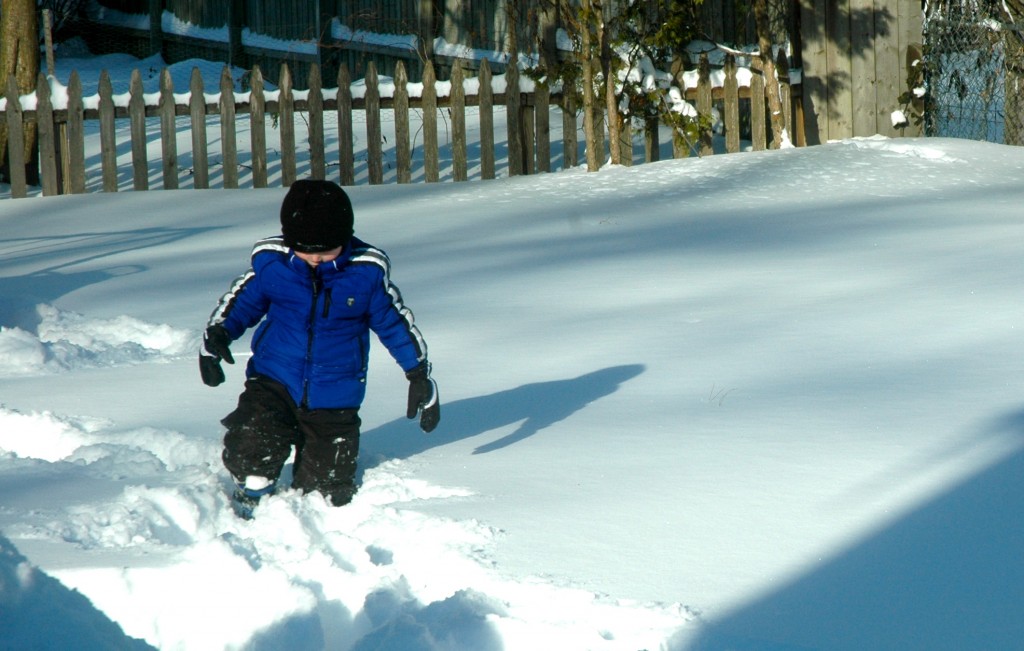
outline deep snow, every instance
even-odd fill
[[[264,502],[251,523],[233,517],[219,460],[219,418],[229,411],[242,384],[239,364],[217,390],[201,385],[194,357],[199,335],[214,302],[246,264],[251,242],[274,231],[282,189],[130,192],[0,202],[0,648],[76,648],[510,650],[559,649],[1013,649],[1022,640],[1024,413],[1019,383],[1024,185],[1024,149],[955,140],[873,138],[805,148],[466,183],[352,188],[358,234],[391,254],[394,276],[429,343],[443,404],[441,426],[428,436],[404,418],[405,379],[381,347],[374,349],[361,452],[362,487],[353,505],[338,509],[288,491]]]

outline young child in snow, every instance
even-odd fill
[[[294,446],[293,486],[304,492],[319,491],[336,507],[349,503],[356,491],[355,476],[361,420],[357,414],[365,395],[371,329],[406,373],[409,383],[407,418],[419,416],[422,431],[431,432],[441,419],[437,388],[430,375],[427,346],[396,286],[390,282],[388,255],[353,236],[354,215],[348,196],[336,183],[317,180],[298,180],[288,190],[281,207],[281,235],[258,241],[253,248],[250,269],[235,280],[210,317],[199,355],[200,376],[207,386],[218,386],[226,379],[219,362],[235,363],[228,344],[259,323],[253,335],[244,391],[239,396],[237,408],[221,421],[226,428],[222,460],[238,486],[234,496],[239,513],[248,518],[261,496],[274,492],[282,468]]]

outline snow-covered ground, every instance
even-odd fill
[[[227,366],[228,383],[212,390],[199,381],[195,352],[202,327],[217,298],[246,266],[251,242],[275,231],[283,189],[131,192],[0,201],[0,648],[159,649],[549,650],[1014,649],[1024,637],[1019,607],[1024,597],[1024,402],[1020,378],[1024,232],[1024,149],[955,140],[874,138],[796,149],[475,182],[351,188],[358,234],[391,254],[394,278],[427,338],[443,402],[441,426],[428,436],[403,417],[406,380],[380,346],[374,349],[363,423],[361,491],[342,509],[286,491],[265,501],[249,523],[232,515],[220,461],[220,424],[241,388],[241,365]]]

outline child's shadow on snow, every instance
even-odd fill
[[[498,439],[480,444],[473,454],[492,452],[516,443],[568,417],[592,402],[615,392],[621,384],[637,376],[646,369],[642,364],[610,367],[570,379],[529,384],[484,396],[463,399],[450,403],[444,403],[443,385],[441,389],[441,420],[437,429],[428,435],[421,432],[412,421],[402,418],[362,433],[361,446],[366,469],[388,459],[404,459],[435,447],[483,434],[501,427],[523,421],[515,431]]]

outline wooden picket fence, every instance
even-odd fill
[[[382,96],[375,67],[368,66],[363,95],[354,97],[347,67],[341,66],[333,89],[323,87],[318,66],[311,68],[308,91],[292,89],[288,67],[282,64],[277,92],[266,92],[259,67],[252,69],[249,94],[237,95],[227,66],[220,77],[219,94],[205,95],[200,71],[193,70],[187,104],[177,103],[168,69],[161,73],[158,103],[146,103],[139,70],[132,73],[127,106],[116,106],[110,80],[104,72],[99,81],[98,100],[87,109],[78,74],[72,74],[67,89],[67,107],[55,110],[48,81],[40,74],[31,111],[22,109],[22,102],[8,101],[0,117],[7,127],[11,198],[28,197],[24,153],[25,126],[33,121],[37,128],[42,195],[86,192],[85,122],[93,119],[99,122],[101,191],[110,192],[119,190],[115,119],[126,118],[129,122],[133,190],[150,190],[147,121],[159,121],[163,189],[178,189],[182,173],[190,174],[194,189],[210,188],[209,116],[219,116],[219,153],[223,188],[239,188],[239,168],[250,169],[252,187],[268,187],[268,150],[279,156],[281,186],[288,186],[297,179],[296,115],[303,113],[307,131],[309,177],[327,179],[328,167],[337,167],[337,182],[347,186],[356,184],[353,115],[365,112],[367,181],[372,185],[385,182],[381,112],[394,111],[394,179],[399,183],[411,183],[413,168],[410,122],[412,108],[422,113],[422,177],[427,183],[441,180],[438,122],[442,109],[450,116],[450,168],[446,172],[454,182],[468,180],[466,107],[477,107],[480,123],[479,178],[494,179],[497,172],[494,107],[504,105],[508,176],[551,171],[550,105],[562,108],[562,167],[577,165],[577,114],[571,101],[538,85],[530,92],[493,92],[490,68],[485,59],[480,66],[475,95],[466,93],[462,66],[454,66],[448,94],[439,95],[432,64],[426,61],[421,95],[411,97],[404,68],[397,66],[391,96]],[[698,84],[685,93],[701,114],[709,114],[713,105],[722,106],[725,152],[740,152],[740,99],[750,100],[751,149],[765,149],[768,145],[764,81],[755,60],[749,85],[739,86],[735,59],[725,57],[723,85],[713,85],[708,57],[701,56]],[[803,145],[800,88],[782,75],[784,118],[796,145]],[[191,138],[191,168],[184,172],[178,166],[178,117],[188,115]],[[250,158],[240,162],[236,115],[249,113]],[[644,162],[659,159],[658,124],[649,124],[643,138]],[[327,151],[324,116],[333,110],[337,116],[336,150]],[[268,147],[266,116],[275,116],[279,141]],[[510,67],[504,76],[506,89],[521,89],[519,72]],[[696,144],[700,156],[713,153],[710,132]],[[627,130],[622,139],[628,146],[624,164],[632,164],[633,135]],[[8,79],[6,97],[19,97],[13,76]],[[687,157],[692,151],[676,149],[673,155]],[[777,69],[789,71],[783,55]]]

